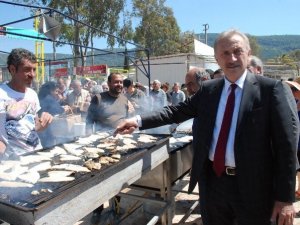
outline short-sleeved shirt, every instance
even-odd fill
[[[1,84],[0,87],[0,140],[4,142],[7,146],[6,153],[19,155],[28,152],[42,148],[38,135],[35,129],[35,118],[37,115],[37,113],[40,109],[40,105],[38,97],[35,91],[30,88],[26,89],[25,93],[19,92],[12,89],[6,84]]]

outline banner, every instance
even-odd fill
[[[81,75],[85,76],[83,75],[100,74],[106,74],[107,72],[107,65],[95,65],[93,66],[77,67],[73,68],[75,69],[75,74],[77,75]]]
[[[68,76],[68,68],[57,68],[59,69],[55,69],[54,72],[53,76],[55,77]]]

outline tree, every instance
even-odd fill
[[[258,56],[259,58],[260,52],[260,46],[258,45],[256,37],[249,35],[247,35],[249,40],[251,49],[252,51],[252,55]]]
[[[112,47],[117,42],[113,36],[106,36],[106,33],[112,34],[116,34],[119,28],[118,24],[119,20],[119,16],[124,6],[124,0],[48,0],[43,0],[39,1],[35,0],[18,0],[18,2],[37,4],[55,9],[68,16],[76,20],[66,19],[61,20],[63,24],[59,40],[62,41],[74,44],[72,48],[74,59],[74,66],[78,66],[78,58],[81,58],[82,67],[85,63],[85,59],[87,55],[88,46],[93,45],[93,39],[96,37],[106,37],[108,45]],[[90,25],[86,27],[84,24]]]
[[[132,23],[130,12],[124,10],[123,15],[123,25],[119,31],[118,34],[118,36],[122,38],[119,42],[119,45],[125,47],[124,56],[124,60],[123,69],[129,71],[130,69],[130,59],[127,49],[127,44],[126,40],[132,40],[133,36],[133,32]]]
[[[189,53],[194,52],[194,45],[195,33],[190,31],[187,31],[180,34],[179,42],[180,44],[179,49],[180,53]]]
[[[282,64],[290,66],[292,69],[296,70],[297,74],[298,77],[299,75],[299,66],[297,60],[296,55],[293,55],[292,53],[290,54],[283,54],[283,55],[279,57],[279,60]],[[298,53],[296,52],[295,52],[296,54]]]
[[[173,54],[179,52],[179,38],[180,30],[174,17],[172,9],[168,7],[164,6],[165,0],[133,0],[133,16],[140,19],[140,24],[136,27],[134,36],[133,40],[137,43],[144,46],[150,50],[150,55],[156,56],[163,55]]]
[[[293,51],[288,54],[296,61],[299,62],[300,60],[300,50],[299,49],[294,51]]]

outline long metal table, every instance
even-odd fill
[[[0,219],[15,225],[29,225],[33,224],[38,225],[72,225],[76,222],[90,213],[96,208],[116,195],[123,189],[136,181],[149,171],[150,171],[159,165],[167,166],[166,161],[169,157],[169,147],[168,140],[167,138],[162,142],[158,143],[149,149],[144,149],[134,153],[127,158],[114,165],[110,166],[106,170],[100,171],[84,181],[78,183],[61,192],[56,196],[41,203],[37,206],[33,208],[27,208],[4,203],[0,201]],[[166,198],[166,202],[171,200]]]

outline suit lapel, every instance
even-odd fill
[[[207,125],[205,129],[207,129],[205,133],[206,133],[207,136],[206,141],[207,146],[210,146],[213,134],[213,130],[214,130],[217,113],[218,109],[219,103],[221,96],[224,84],[224,79],[218,79],[220,80],[215,80],[213,85],[210,86],[209,93],[209,97],[206,98],[207,104],[205,104],[209,112],[207,120]]]
[[[258,82],[254,74],[248,72],[246,77],[243,89],[241,101],[239,110],[237,123],[236,134],[236,140],[239,133],[240,133],[243,126],[243,123],[246,118],[244,117],[248,114],[246,112],[251,110],[253,106],[254,100],[256,97],[260,95],[260,90],[258,84]]]
[[[224,79],[222,79],[220,80],[212,86],[209,92],[209,97],[210,95],[209,101],[210,101],[208,105],[212,106],[211,107],[210,116],[211,114],[212,118],[216,118],[218,107],[222,92],[224,85]],[[213,126],[214,128],[214,123]]]

